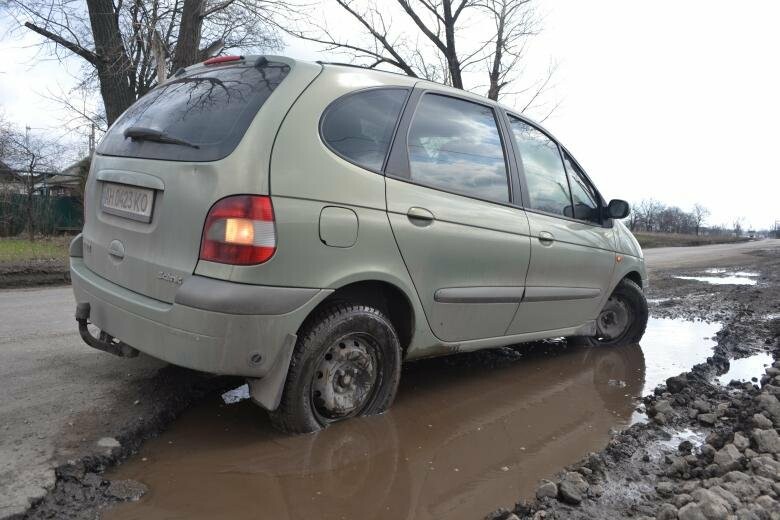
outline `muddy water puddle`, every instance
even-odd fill
[[[734,360],[730,360],[729,370],[724,374],[716,379],[722,384],[727,384],[733,380],[744,382],[753,380],[757,381],[765,373],[765,368],[773,363],[774,359],[772,355],[768,353],[759,353],[748,357]]]
[[[412,363],[405,367],[398,396],[388,414],[339,423],[316,435],[286,436],[273,431],[264,412],[244,398],[241,388],[229,394],[230,405],[218,395],[185,413],[166,433],[144,445],[140,453],[108,475],[109,479],[130,478],[146,483],[151,491],[137,503],[124,503],[102,514],[109,519],[161,518],[386,519],[482,518],[487,512],[533,494],[539,479],[548,477],[587,453],[604,447],[610,429],[629,425],[639,397],[666,379],[705,359],[711,352],[718,325],[652,318],[641,346],[616,349],[582,348],[551,342]]]

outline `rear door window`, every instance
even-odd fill
[[[426,94],[422,98],[410,126],[408,144],[410,178],[413,182],[477,198],[505,203],[509,201],[507,168],[499,131],[493,109],[488,106],[452,97],[434,94]]]
[[[349,94],[337,100],[326,110],[321,123],[321,135],[324,142],[335,152],[347,160],[365,168],[376,171],[381,170],[389,150],[395,128],[409,90],[400,88],[380,88]]]
[[[530,208],[552,214],[571,217],[572,213],[570,191],[566,173],[557,144],[539,130],[517,118],[510,116],[510,124],[514,138],[518,148],[526,179]]]
[[[178,78],[173,79],[149,92],[128,109],[117,121],[104,138],[97,150],[99,154],[115,156],[184,161],[212,161],[224,158],[234,150],[260,108],[289,72],[289,65],[267,61],[256,66],[250,65],[201,67]],[[125,138],[124,131],[132,127],[149,128],[163,133],[168,137],[195,145],[163,143],[152,140]]]

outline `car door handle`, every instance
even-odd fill
[[[407,217],[411,220],[416,221],[427,222],[432,222],[435,218],[432,212],[424,208],[416,207],[410,207],[407,212]]]
[[[555,240],[553,235],[549,232],[545,231],[540,231],[539,234],[538,238],[540,242],[544,245],[551,245],[554,241]]]

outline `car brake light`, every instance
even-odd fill
[[[243,56],[233,55],[227,55],[221,56],[211,58],[204,61],[204,65],[211,65],[240,60],[243,59]]]
[[[251,265],[265,262],[272,257],[276,249],[276,235],[273,209],[270,197],[260,196],[241,195],[228,197],[220,200],[210,210],[205,221],[200,251],[200,260],[237,265]]]

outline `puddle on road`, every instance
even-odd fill
[[[711,355],[716,344],[715,335],[722,326],[718,323],[695,322],[675,319],[654,318],[650,317],[648,323],[647,331],[641,342],[645,360],[645,381],[643,394],[651,393],[656,386],[665,382],[667,378],[689,370],[695,365],[704,361]]]
[[[673,277],[678,279],[698,281],[715,285],[756,285],[757,281],[756,279],[761,274],[754,272],[748,272],[744,271],[730,272],[722,268],[710,268],[704,270],[705,276],[688,276],[678,275]]]
[[[704,442],[706,436],[703,431],[694,430],[687,428],[682,430],[673,432],[670,439],[658,442],[660,445],[668,449],[676,451],[681,443],[685,441],[690,442],[693,449],[697,451]]]
[[[773,363],[774,359],[772,355],[768,353],[760,353],[748,357],[734,360],[730,360],[730,369],[724,374],[717,377],[718,383],[726,385],[733,380],[745,382],[755,378],[760,379],[765,372],[765,368]]]
[[[610,429],[628,425],[639,397],[667,378],[703,360],[710,354],[717,325],[652,318],[642,345],[618,349],[580,348],[548,343],[509,349],[463,355],[409,364],[404,371],[398,397],[391,410],[382,416],[350,420],[313,435],[287,436],[272,431],[266,414],[246,399],[227,406],[219,395],[185,413],[167,432],[145,444],[139,454],[109,474],[109,478],[132,478],[146,483],[151,491],[138,502],[121,504],[103,513],[106,519],[153,518],[246,518],[391,519],[480,518],[497,507],[510,506],[520,497],[531,497],[540,478],[548,477],[606,443]],[[227,395],[229,400],[241,398],[241,388]]]
[[[686,280],[693,280],[716,285],[756,285],[757,281],[753,278],[742,276],[733,275],[731,276],[674,276],[674,278]]]

